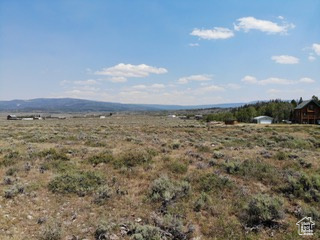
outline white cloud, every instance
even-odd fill
[[[133,89],[137,89],[141,90],[142,89],[146,89],[147,87],[148,86],[142,84],[140,85],[136,85],[132,86]]]
[[[227,39],[233,37],[234,35],[233,31],[227,28],[217,27],[216,27],[212,29],[199,29],[195,28],[190,34],[190,35],[197,36],[200,38],[209,40],[214,39]]]
[[[302,83],[313,83],[316,81],[312,79],[305,77],[300,79],[296,81],[283,78],[273,77],[261,80],[257,80],[255,77],[247,75],[240,81],[247,83],[247,84],[266,85],[274,84],[275,85],[288,85]]]
[[[293,96],[300,95],[298,96],[305,95],[305,89],[269,89],[266,91],[270,96],[271,97],[275,97],[285,99],[291,99],[295,97]]]
[[[256,78],[252,76],[248,75],[246,76],[245,77],[241,79],[241,81],[249,84],[256,84],[258,82]]]
[[[109,80],[114,83],[122,83],[127,81],[127,78],[125,77],[118,76],[120,77],[111,77]]]
[[[315,81],[315,80],[310,78],[304,77],[305,78],[301,78],[299,81],[299,82],[304,83],[314,83]]]
[[[291,80],[285,79],[283,78],[272,77],[262,80],[258,81],[258,84],[261,85],[275,84],[282,85],[287,85],[295,83]]]
[[[61,86],[65,86],[71,83],[69,82],[71,81],[65,80],[61,81],[60,81],[59,85]]]
[[[153,84],[152,83],[151,88],[156,89],[161,89],[165,88],[165,85],[163,84],[159,84],[155,83],[157,84]]]
[[[191,81],[208,81],[212,80],[212,75],[202,74],[198,75],[193,75],[185,77],[183,77],[179,79],[178,78],[178,83],[183,84],[185,84]]]
[[[226,84],[226,86],[227,88],[236,90],[241,88],[242,87],[238,84],[233,83],[230,83]]]
[[[201,93],[202,92],[211,92],[220,91],[224,91],[225,89],[223,87],[215,85],[211,85],[201,88],[200,88],[197,90]]]
[[[315,43],[312,45],[312,49],[316,52],[315,53],[320,56],[320,44]]]
[[[192,47],[198,47],[200,45],[197,43],[189,43],[189,46]]]
[[[269,34],[283,33],[287,33],[288,30],[293,28],[296,27],[292,24],[283,23],[282,25],[270,21],[264,20],[260,20],[253,17],[245,17],[237,19],[237,24],[234,24],[234,29],[237,31],[243,30],[244,32],[248,32],[251,30],[257,30],[268,33]]]
[[[93,79],[88,79],[90,80],[75,81],[72,82],[76,85],[95,85],[99,83],[97,81]]]
[[[308,60],[311,62],[315,61],[316,59],[313,55],[309,55]]]
[[[69,91],[64,92],[64,93],[63,97],[80,98],[90,98],[95,97],[97,96],[97,92],[96,91],[84,90],[78,89],[74,89]]]
[[[96,71],[95,74],[98,75],[103,75],[112,76],[111,81],[114,82],[124,82],[129,78],[143,78],[148,76],[151,74],[163,74],[169,72],[164,68],[160,68],[149,66],[145,64],[136,65],[119,63],[121,64],[119,64],[112,67],[106,68],[105,68],[100,71]]]
[[[299,63],[299,58],[294,57],[294,56],[285,55],[282,55],[278,56],[273,56],[270,58],[276,62],[276,63],[283,64],[295,64]]]
[[[132,89],[139,90],[153,90],[157,89],[155,90],[164,89],[165,87],[165,85],[164,84],[160,84],[156,83],[151,85],[146,85],[142,84],[140,85],[136,85],[132,86]]]

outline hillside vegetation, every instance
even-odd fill
[[[268,239],[301,239],[297,232],[296,222],[307,215],[316,222],[315,239],[320,238],[319,224],[320,220],[320,127],[312,125],[268,125],[241,124],[232,126],[218,125],[208,129],[204,123],[192,120],[171,119],[157,116],[117,115],[104,119],[82,119],[31,121],[0,121],[0,239],[131,239],[135,240],[168,239]]]

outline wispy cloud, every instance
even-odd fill
[[[240,80],[243,82],[249,84],[255,84],[259,81],[256,79],[257,78],[249,75],[247,75]]]
[[[234,35],[233,31],[227,28],[217,27],[216,27],[212,29],[201,29],[195,28],[190,34],[190,35],[199,37],[200,38],[209,40],[218,39],[227,39],[233,37]]]
[[[155,90],[164,89],[165,87],[165,85],[164,84],[154,83],[156,84],[146,85],[142,84],[138,85],[135,85],[131,87],[132,89],[141,90]]]
[[[320,56],[320,44],[314,43],[312,46],[312,48],[316,54]]]
[[[315,80],[310,78],[304,77],[305,78],[301,78],[299,81],[299,82],[304,83],[314,83],[315,81]]]
[[[259,80],[255,77],[248,75],[243,78],[242,79],[241,81],[247,84],[266,85],[288,85],[302,83],[313,83],[316,81],[312,79],[307,77],[300,78],[299,80],[293,80],[282,78],[274,77],[266,78],[268,79]]]
[[[74,84],[79,85],[94,85],[98,84],[98,81],[93,79],[89,79],[87,80],[73,81]]]
[[[179,79],[178,78],[178,83],[181,84],[185,84],[190,82],[191,81],[208,81],[212,80],[212,75],[205,74],[201,74],[199,75],[193,75],[185,77],[183,77]]]
[[[285,55],[281,55],[279,56],[272,56],[271,59],[277,63],[282,64],[298,64],[299,62],[299,58],[294,57],[294,56]]]
[[[234,24],[234,29],[237,31],[243,30],[244,32],[248,32],[251,30],[257,30],[268,33],[269,34],[275,34],[280,33],[282,34],[287,33],[288,30],[293,28],[296,27],[292,24],[286,23],[279,24],[271,21],[265,20],[256,19],[255,17],[245,17],[237,19],[237,24]]]
[[[192,47],[196,47],[201,46],[197,43],[189,43],[189,46]]]
[[[94,73],[97,75],[102,75],[111,76],[111,81],[114,82],[126,82],[128,77],[129,78],[143,78],[148,76],[151,74],[163,74],[168,72],[167,69],[163,68],[159,68],[151,66],[144,64],[136,65],[120,63],[121,64],[116,65],[112,67],[101,69],[103,70],[97,71]]]
[[[227,88],[235,90],[239,89],[242,87],[238,84],[234,83],[229,83],[225,85],[226,87]]]
[[[316,59],[313,55],[309,55],[308,58],[309,61],[312,62],[316,60]]]

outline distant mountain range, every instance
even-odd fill
[[[230,103],[224,104],[202,105],[189,106],[173,105],[144,104],[127,104],[108,102],[94,101],[90,100],[67,98],[36,98],[38,99],[22,100],[0,101],[0,112],[52,112],[56,113],[63,112],[102,112],[106,111],[110,112],[131,111],[150,111],[173,110],[202,109],[207,108],[227,108],[238,107],[243,105],[246,103]]]

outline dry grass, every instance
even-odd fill
[[[283,125],[261,126],[247,124],[231,126],[218,125],[208,130],[205,124],[191,120],[169,119],[165,117],[141,115],[117,115],[107,119],[87,119],[28,121],[12,121],[0,120],[0,239],[39,239],[51,231],[63,239],[73,235],[81,239],[94,239],[98,225],[102,222],[110,223],[105,233],[109,236],[116,235],[121,239],[130,239],[156,231],[160,236],[164,230],[172,234],[185,234],[188,238],[197,237],[204,239],[268,239],[272,236],[277,239],[299,239],[295,224],[305,213],[320,218],[320,209],[316,194],[320,194],[320,151],[319,126]],[[242,219],[251,200],[263,193],[272,198],[281,198],[281,218],[274,220],[272,226],[250,223],[250,228]],[[172,187],[166,192],[166,186],[162,186],[164,196],[161,201],[151,200],[152,186],[155,180],[164,176],[178,186],[181,182],[191,186],[186,195],[181,196],[181,187]],[[288,188],[293,181],[298,185],[301,174],[310,175],[311,186],[308,190],[300,189],[298,194],[290,194]],[[55,185],[54,191],[49,187],[54,179],[62,179],[58,176],[75,176],[77,190],[68,192],[68,184],[62,181]],[[135,235],[121,235],[121,223],[129,227],[139,219]],[[99,184],[93,183],[83,172],[96,173],[99,177]],[[104,199],[97,204],[97,195]],[[320,237],[320,231],[316,228],[316,236]],[[5,195],[7,191],[12,191],[12,196]],[[166,203],[166,194],[172,196]],[[102,189],[107,189],[105,194],[101,193]],[[317,225],[320,219],[315,219]]]

